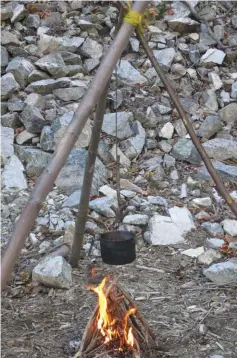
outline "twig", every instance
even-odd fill
[[[155,272],[161,273],[165,273],[165,271],[161,269],[150,267],[145,266],[141,265],[136,265],[136,268],[141,269],[142,269]]]

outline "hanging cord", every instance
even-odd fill
[[[116,221],[117,221],[116,226],[117,231],[119,227],[119,223],[121,219],[121,214],[120,210],[121,206],[120,185],[120,157],[118,154],[118,109],[117,111],[118,105],[118,74],[117,69],[118,65],[116,64],[115,70],[116,82],[116,88],[115,92],[116,102],[116,183],[117,199],[118,207]]]

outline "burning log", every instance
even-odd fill
[[[89,289],[98,295],[98,303],[87,325],[83,335],[81,345],[79,350],[73,358],[89,358],[130,357],[141,358],[144,352],[144,357],[154,356],[151,351],[157,350],[155,335],[149,327],[141,313],[127,292],[117,283],[118,279],[114,279],[108,286],[108,277],[105,277],[97,287],[90,286]]]

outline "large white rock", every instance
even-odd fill
[[[203,254],[204,252],[204,247],[202,246],[203,247],[198,247],[194,249],[193,248],[185,250],[186,251],[181,252],[181,254],[194,258],[196,258]]]
[[[184,242],[184,238],[183,238],[179,228],[177,226],[171,219],[170,217],[164,216],[157,214],[155,214],[150,220],[148,224],[149,232],[146,233],[146,240],[147,240],[153,245],[170,245],[182,243]]]
[[[193,229],[195,229],[195,225],[193,220],[191,212],[185,207],[183,207],[181,208],[176,206],[170,209],[169,208],[169,212],[171,219],[175,225],[179,228],[181,235],[185,234]]]
[[[237,284],[237,259],[230,259],[230,260],[220,263],[214,264],[208,268],[203,271],[204,275],[208,278],[213,282],[218,285]]]
[[[225,52],[222,51],[217,49],[208,49],[206,53],[201,57],[201,63],[211,63],[222,64],[224,59],[226,55]]]
[[[146,225],[148,223],[149,219],[150,218],[146,215],[140,214],[132,214],[124,217],[123,222],[124,224],[137,225]]]
[[[222,223],[224,230],[226,233],[232,236],[237,236],[237,220],[225,219]]]
[[[69,289],[72,284],[72,271],[71,267],[63,257],[59,256],[51,257],[53,256],[48,256],[33,269],[32,276],[32,280],[43,284],[50,287],[57,288],[64,288]]]
[[[13,141],[14,143],[14,130],[11,128],[1,126],[1,160],[2,164],[5,164],[8,159],[14,154]]]
[[[27,182],[25,177],[23,173],[24,171],[24,167],[21,162],[16,155],[13,155],[6,164],[2,175],[2,185],[7,189],[15,189],[22,190],[27,189]]]

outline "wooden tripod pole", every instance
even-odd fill
[[[137,36],[145,52],[152,64],[163,83],[173,102],[195,146],[203,160],[212,178],[216,185],[218,191],[222,196],[228,204],[233,213],[237,216],[237,206],[226,189],[219,175],[215,169],[204,148],[201,144],[192,126],[184,109],[175,93],[172,88],[162,69],[158,63],[143,34],[138,30],[136,30]]]
[[[60,141],[46,169],[44,170],[31,194],[30,198],[26,206],[23,210],[15,226],[13,234],[1,263],[1,289],[3,289],[11,273],[15,263],[25,243],[27,237],[34,224],[38,214],[47,195],[53,186],[56,179],[84,126],[88,118],[91,114],[99,99],[102,91],[104,90],[111,76],[116,64],[127,45],[130,37],[134,30],[134,26],[127,23],[123,23],[117,35],[112,43],[97,72],[87,92],[84,96],[69,125],[63,137]],[[132,10],[136,11],[142,14],[148,5],[148,1],[136,1],[133,6]]]

